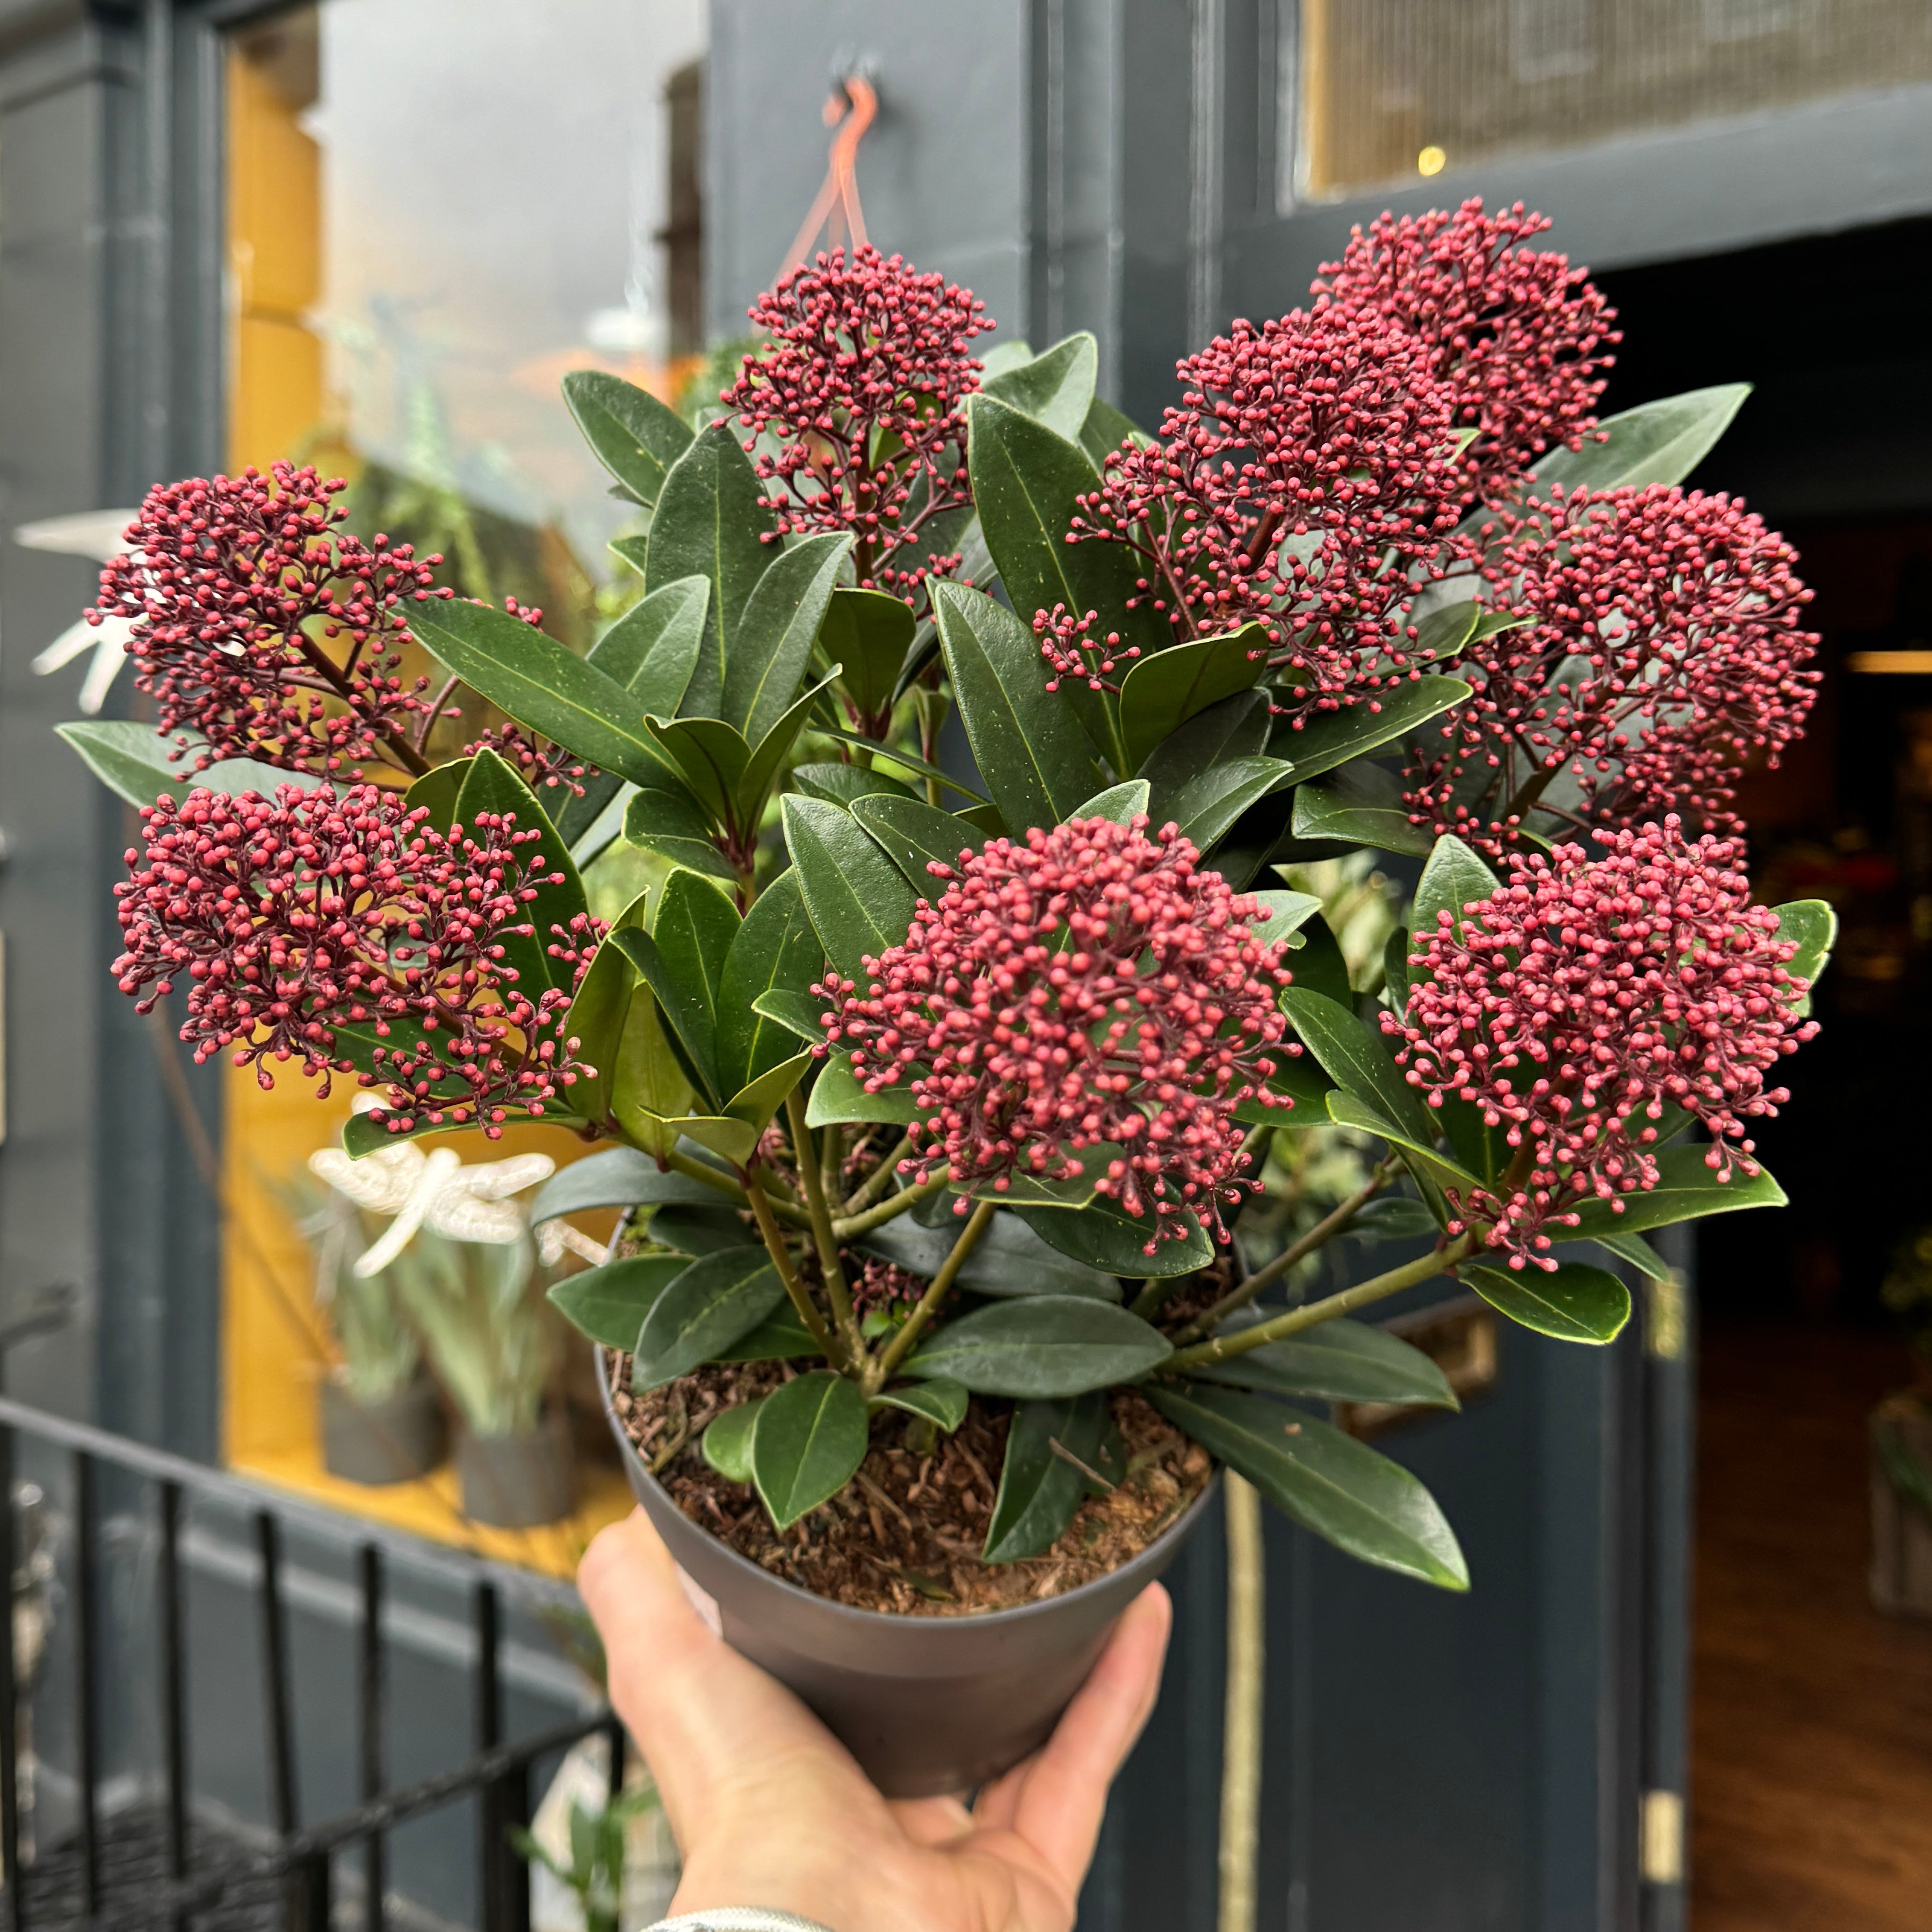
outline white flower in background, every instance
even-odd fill
[[[308,1158],[311,1172],[369,1213],[394,1216],[390,1228],[352,1266],[355,1274],[366,1280],[389,1264],[421,1228],[453,1240],[507,1246],[521,1240],[526,1227],[524,1210],[508,1198],[550,1177],[556,1164],[548,1154],[529,1154],[490,1162],[465,1165],[454,1150],[443,1146],[427,1154],[413,1141],[401,1140],[356,1159],[337,1147],[318,1150]],[[361,1094],[352,1103],[358,1114],[385,1104],[374,1094]]]
[[[97,626],[79,619],[33,658],[32,668],[38,675],[50,675],[92,649],[94,654],[80,687],[77,705],[83,715],[98,715],[124,659],[132,628],[131,620],[109,615]],[[88,512],[20,525],[14,532],[15,541],[24,548],[86,557],[103,562],[129,550],[122,533],[139,513],[131,508]]]

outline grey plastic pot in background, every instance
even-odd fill
[[[536,1527],[568,1516],[575,1505],[577,1485],[567,1419],[561,1408],[547,1413],[536,1430],[526,1434],[489,1436],[475,1434],[466,1425],[458,1427],[456,1454],[463,1514],[477,1523],[511,1528]]]
[[[1060,1595],[1009,1610],[950,1617],[899,1616],[854,1608],[817,1595],[769,1574],[688,1518],[649,1472],[612,1406],[604,1351],[598,1362],[605,1407],[633,1491],[686,1574],[716,1604],[722,1634],[740,1652],[786,1684],[819,1714],[888,1797],[913,1798],[968,1791],[1000,1774],[1042,1743],[1096,1659],[1114,1623],[1138,1592],[1167,1568],[1202,1515],[1214,1483],[1144,1551],[1112,1573]]]
[[[440,1466],[448,1455],[447,1430],[436,1384],[426,1376],[419,1376],[396,1395],[376,1402],[361,1402],[332,1376],[320,1384],[320,1407],[324,1464],[330,1474],[365,1486],[383,1486],[419,1478]]]

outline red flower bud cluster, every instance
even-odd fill
[[[850,1282],[850,1302],[854,1312],[862,1316],[875,1312],[898,1313],[908,1312],[922,1298],[929,1284],[909,1270],[876,1256],[847,1256],[848,1270],[855,1260],[860,1264],[856,1276]]]
[[[1379,317],[1427,346],[1433,373],[1453,389],[1456,425],[1478,431],[1463,458],[1464,474],[1484,500],[1490,500],[1543,452],[1562,444],[1574,448],[1595,423],[1594,410],[1617,340],[1614,312],[1582,270],[1570,268],[1567,256],[1522,246],[1551,224],[1521,206],[1486,216],[1480,199],[1470,199],[1453,214],[1438,211],[1398,218],[1384,212],[1365,231],[1358,226],[1340,262],[1324,264],[1312,290],[1350,314]]]
[[[1501,1192],[1451,1192],[1456,1213],[1519,1268],[1531,1260],[1552,1270],[1550,1228],[1576,1226],[1577,1203],[1592,1197],[1613,1202],[1657,1184],[1656,1146],[1692,1119],[1712,1135],[1707,1164],[1727,1179],[1735,1167],[1756,1174],[1746,1121],[1775,1113],[1787,1093],[1766,1087],[1766,1071],[1816,1031],[1794,1008],[1807,983],[1786,970],[1796,943],[1778,938],[1775,914],[1751,903],[1737,844],[1711,836],[1687,842],[1676,820],[1595,836],[1608,850],[1593,861],[1574,844],[1516,861],[1508,884],[1469,912],[1460,937],[1446,909],[1435,933],[1415,934],[1406,1015],[1383,1015],[1408,1080],[1439,1108],[1447,1096],[1474,1105],[1518,1152]]]
[[[1090,610],[1077,620],[1064,603],[1057,603],[1051,612],[1036,612],[1032,621],[1033,629],[1041,640],[1042,654],[1056,674],[1045,684],[1047,692],[1058,691],[1060,678],[1070,676],[1084,680],[1093,691],[1119,689],[1107,679],[1123,660],[1131,662],[1141,656],[1138,646],[1120,649],[1121,640],[1118,632],[1108,632],[1104,640],[1094,640],[1089,634],[1097,620],[1097,612]]]
[[[1145,1252],[1189,1232],[1190,1213],[1226,1240],[1221,1210],[1250,1187],[1234,1109],[1251,1096],[1276,1105],[1264,1083],[1288,1052],[1275,994],[1291,976],[1249,931],[1256,902],[1236,896],[1172,824],[1149,839],[1144,815],[1128,826],[1096,818],[1029,832],[1024,845],[1002,838],[933,873],[950,883],[936,906],[921,901],[906,940],[868,964],[868,993],[832,975],[818,991],[836,1009],[826,1017],[829,1042],[844,1046],[868,1092],[907,1084],[926,1116],[913,1130],[928,1143],[905,1167],[998,1198],[1019,1179],[1048,1183],[1090,1174],[1098,1192],[1152,1224]]]
[[[782,532],[850,531],[857,540],[853,555],[860,584],[914,598],[928,572],[950,572],[958,559],[930,554],[934,518],[969,503],[962,401],[976,386],[981,363],[968,352],[970,338],[994,326],[971,293],[868,246],[825,254],[791,271],[748,310],[752,322],[771,337],[770,346],[745,359],[738,380],[720,399],[755,436],[746,443],[762,478],[778,485],[768,500]]]
[[[1473,696],[1444,716],[1439,730],[1449,749],[1432,758],[1413,747],[1406,774],[1412,818],[1496,854],[1514,842],[1523,814],[1533,803],[1581,825],[1635,823],[1682,809],[1709,830],[1736,830],[1735,776],[1748,756],[1762,751],[1774,766],[1782,749],[1802,734],[1820,674],[1808,668],[1819,639],[1799,626],[1811,593],[1793,573],[1796,551],[1731,498],[1654,487],[1552,496],[1526,513],[1498,512],[1502,543],[1484,571],[1497,603],[1530,621],[1479,640],[1451,669],[1475,686]]]
[[[1473,550],[1454,532],[1467,485],[1456,453],[1456,396],[1422,347],[1378,315],[1352,315],[1326,304],[1256,326],[1244,321],[1178,365],[1184,398],[1166,412],[1158,444],[1126,443],[1108,458],[1102,488],[1083,497],[1070,538],[1126,542],[1144,563],[1138,598],[1168,616],[1178,638],[1219,634],[1260,622],[1271,642],[1270,664],[1294,668],[1297,712],[1336,710],[1408,674],[1406,608],[1418,590]]]
[[[380,1118],[399,1131],[416,1120],[479,1123],[494,1138],[510,1107],[537,1114],[582,1072],[570,1059],[574,1042],[538,1037],[568,1002],[561,989],[520,989],[502,956],[506,938],[531,932],[527,906],[556,875],[532,875],[518,853],[542,833],[518,831],[510,815],[478,814],[474,826],[440,834],[392,794],[370,785],[304,791],[288,784],[272,800],[195,790],[180,805],[166,797],[143,811],[145,849],[126,854],[130,878],[115,887],[125,950],[114,965],[119,986],[148,1011],[184,975],[189,984],[182,1036],[202,1062],[227,1046],[270,1088],[270,1064],[293,1061],[327,1094],[331,1070],[353,1071],[340,1034],[349,1024],[378,1042],[360,1083],[391,1088],[393,1103]]]
[[[433,709],[427,677],[408,685],[397,674],[409,603],[454,594],[434,587],[429,560],[379,535],[370,546],[336,529],[346,513],[332,502],[345,484],[320,479],[314,469],[278,461],[267,478],[251,467],[238,478],[194,478],[154,488],[124,535],[133,549],[105,565],[98,606],[86,614],[96,625],[109,614],[134,620],[128,650],[136,663],[136,686],[157,698],[162,733],[200,734],[193,768],[244,756],[311,776],[355,769],[374,757],[415,770],[404,734],[412,718]]]

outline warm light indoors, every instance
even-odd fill
[[[1849,670],[1856,674],[1923,675],[1932,674],[1932,649],[1921,648],[1859,652],[1851,654],[1847,661]]]
[[[1442,172],[1447,163],[1446,152],[1440,146],[1432,144],[1422,148],[1417,158],[1417,170],[1419,173],[1426,177],[1433,176]]]

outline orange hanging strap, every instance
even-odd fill
[[[856,176],[856,160],[860,143],[878,114],[877,91],[865,76],[854,74],[836,88],[824,104],[824,120],[835,130],[830,146],[826,174],[812,206],[779,270],[780,276],[807,259],[822,230],[836,243],[840,229],[854,250],[866,246],[868,238]]]

